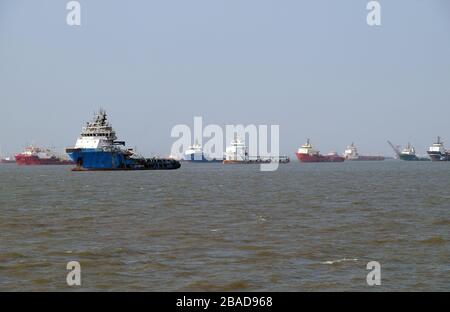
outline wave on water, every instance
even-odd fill
[[[264,223],[268,220],[262,216],[259,216],[258,214],[257,219],[257,223]]]
[[[321,264],[333,265],[333,264],[345,262],[355,262],[359,260],[355,258],[347,259],[349,258],[344,258],[342,259],[341,259],[330,261],[321,262]]]
[[[424,244],[433,245],[438,245],[445,244],[446,242],[446,240],[440,236],[432,236],[432,237],[425,239],[421,240],[420,242]]]
[[[432,223],[434,225],[450,225],[450,219],[439,219],[441,220],[437,220]]]
[[[185,287],[186,290],[191,291],[224,291],[222,292],[231,291],[240,291],[247,290],[251,287],[249,283],[244,280],[240,280],[227,283],[214,283],[208,280],[209,281],[203,280],[199,280],[201,281],[196,281],[192,282]]]

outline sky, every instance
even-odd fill
[[[16,153],[29,144],[52,147],[58,150],[73,146],[83,126],[100,107],[106,109],[119,138],[145,154],[169,155],[172,143],[171,128],[178,124],[193,125],[193,116],[203,116],[203,124],[255,124],[280,125],[280,151],[290,156],[310,137],[315,147],[325,153],[331,150],[341,152],[354,141],[362,154],[393,154],[386,140],[399,144],[413,143],[422,155],[439,134],[450,145],[450,0],[381,0],[381,26],[369,27],[366,22],[368,0],[141,0],[128,1],[108,0],[81,0],[81,26],[69,26],[66,22],[66,0],[0,0],[0,147],[4,153]]]

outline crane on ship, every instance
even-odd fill
[[[401,153],[400,148],[399,146],[396,146],[388,140],[387,142],[391,147],[394,151],[396,160],[397,159],[399,159]]]

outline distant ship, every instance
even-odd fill
[[[15,164],[16,162],[15,158],[11,157],[2,157],[4,158],[0,158],[0,164]]]
[[[353,161],[381,161],[385,160],[385,156],[365,156],[359,155],[359,154],[356,147],[354,143],[352,143],[344,152],[344,157],[346,160]]]
[[[207,154],[206,156],[203,151],[202,146],[197,143],[191,146],[190,146],[188,150],[186,150],[183,157],[183,161],[185,162],[206,163],[219,163],[223,162],[223,159],[210,159]]]
[[[438,137],[436,142],[432,144],[427,152],[432,162],[433,161],[450,161],[450,152],[445,149],[444,146],[444,142],[440,139],[442,138]]]
[[[422,157],[417,157],[415,148],[409,142],[406,147],[400,152],[399,157],[401,160],[410,161],[426,161],[430,159]]]
[[[94,117],[92,121],[87,123],[76,143],[74,148],[68,148],[66,151],[72,160],[77,164],[73,171],[110,170],[161,170],[178,169],[181,165],[179,161],[171,158],[145,158],[137,154],[131,149],[124,149],[125,142],[117,140],[116,134],[112,127],[107,120],[107,113],[101,109]]]
[[[400,146],[396,146],[392,143],[389,141],[387,141],[394,151],[396,156],[396,159],[398,159],[406,161],[429,161],[430,159],[426,157],[419,157],[416,155],[416,151],[414,147],[410,144],[412,143],[408,143],[404,149],[400,150]]]
[[[412,146],[409,142],[404,149],[401,152],[399,156],[399,157],[401,160],[412,161],[418,160],[418,156],[417,158],[416,153],[414,146]]]
[[[15,160],[18,165],[72,165],[75,163],[58,155],[49,149],[34,147],[28,147],[21,153],[15,155]]]
[[[298,150],[296,154],[297,158],[300,162],[344,162],[345,158],[341,156],[339,156],[336,152],[332,152],[326,155],[322,155],[319,151],[314,150],[311,144],[309,138],[306,143],[301,146]]]
[[[285,156],[267,157],[253,156],[249,156],[247,147],[244,140],[237,137],[232,141],[230,145],[226,150],[224,159],[222,164],[262,164],[266,163],[277,162],[281,164],[289,163],[290,159]]]
[[[239,138],[235,137],[235,138],[231,143],[229,147],[227,147],[224,160],[223,161],[224,164],[240,163],[244,163],[249,162],[249,158],[248,151],[247,147],[244,141]]]

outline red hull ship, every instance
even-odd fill
[[[300,147],[296,154],[297,158],[300,162],[344,162],[345,158],[341,156],[334,152],[329,154],[325,155],[320,154],[319,151],[315,151],[310,143],[309,138],[306,143]]]
[[[32,147],[27,147],[25,151],[19,154],[15,155],[15,160],[18,165],[73,165],[76,164],[72,161],[59,157],[48,149],[44,149]]]

